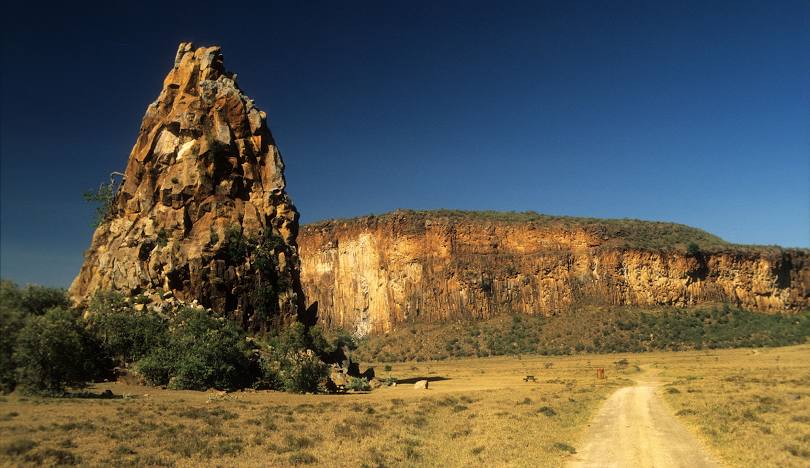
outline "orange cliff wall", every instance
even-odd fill
[[[689,256],[683,249],[652,250],[619,246],[596,228],[559,224],[454,218],[422,213],[399,212],[383,216],[328,222],[303,227],[298,239],[301,261],[301,280],[308,303],[318,302],[320,320],[329,327],[341,327],[362,335],[390,331],[404,322],[415,320],[433,322],[463,318],[484,319],[500,313],[553,314],[563,311],[577,300],[587,300],[616,305],[664,305],[683,306],[722,301],[765,312],[799,311],[810,307],[810,254],[807,250],[729,246],[712,252]]]

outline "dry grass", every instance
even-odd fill
[[[663,360],[655,364],[664,379],[671,383],[663,388],[663,394],[675,412],[725,461],[734,466],[810,466],[810,346],[802,345],[786,348],[725,351],[709,353],[686,353],[678,359]]]
[[[0,421],[0,463],[24,463],[111,465],[166,465],[283,466],[307,464],[322,466],[363,466],[422,465],[463,466],[487,464],[562,465],[593,411],[610,392],[629,381],[617,374],[605,382],[596,382],[587,358],[537,359],[500,358],[394,365],[391,374],[406,382],[395,387],[348,395],[296,395],[273,392],[239,392],[225,395],[209,392],[173,391],[111,383],[96,386],[94,393],[109,388],[122,399],[38,399],[13,394],[0,403],[0,414],[18,413]],[[431,380],[429,390],[414,390],[412,382],[422,377]],[[536,375],[538,383],[524,383],[524,375]]]
[[[99,385],[92,392],[110,389],[121,399],[39,399],[14,394],[0,399],[0,464],[156,465],[286,466],[295,465],[339,466],[560,466],[575,451],[590,417],[606,397],[641,371],[655,373],[674,385],[660,387],[663,394],[688,423],[730,464],[744,466],[807,464],[810,368],[810,346],[762,350],[754,355],[751,350],[544,357],[505,357],[394,364],[390,374],[408,382],[421,378],[432,379],[429,390],[416,390],[408,383],[367,393],[340,395],[296,395],[273,392],[241,392],[224,395],[212,392],[172,391],[114,383]],[[594,367],[607,367],[608,381],[595,381]],[[538,383],[522,382],[525,375],[536,375]],[[746,410],[756,418],[749,421]]]

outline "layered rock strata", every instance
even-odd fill
[[[696,229],[674,224],[523,216],[514,221],[506,215],[403,211],[377,217],[319,223],[303,227],[299,240],[302,263],[302,285],[309,301],[317,301],[321,321],[331,327],[347,328],[359,335],[386,332],[412,320],[432,322],[459,319],[484,319],[500,313],[547,314],[566,313],[571,305],[581,301],[618,305],[652,306],[657,305],[685,306],[715,302],[729,302],[764,312],[787,312],[810,308],[810,253],[803,249],[735,246]],[[700,250],[686,251],[692,240]]]
[[[157,100],[148,106],[119,187],[111,201],[109,213],[95,231],[81,270],[68,291],[75,302],[84,303],[97,291],[110,289],[132,294],[169,292],[180,301],[194,301],[241,321],[244,327],[257,329],[302,318],[305,306],[300,284],[297,244],[298,214],[285,189],[284,164],[267,124],[267,116],[238,87],[235,75],[226,71],[219,46],[195,48],[189,43],[182,43]]]

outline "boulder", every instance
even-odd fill
[[[414,385],[414,389],[423,389],[427,390],[428,388],[429,382],[426,380],[418,380]]]

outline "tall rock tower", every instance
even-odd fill
[[[284,165],[266,121],[266,115],[237,87],[235,75],[225,70],[220,47],[195,48],[189,43],[182,43],[156,101],[149,105],[118,190],[111,201],[109,213],[96,230],[81,270],[68,291],[76,303],[86,302],[96,291],[109,289],[131,294],[171,292],[178,300],[197,302],[239,321],[246,329],[261,330],[298,320],[311,321],[304,310],[304,299],[300,284],[297,244],[298,214],[285,190]]]

